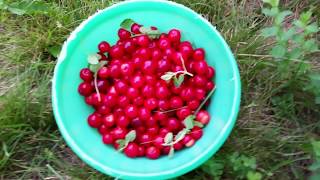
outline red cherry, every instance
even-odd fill
[[[201,110],[201,112],[200,110],[196,116],[196,121],[198,121],[204,125],[208,124],[210,120],[210,116],[208,112],[204,110]]]
[[[127,130],[125,128],[119,127],[114,128],[111,132],[111,133],[115,139],[124,139],[127,133]]]
[[[146,126],[148,127],[152,127],[157,126],[157,120],[152,116],[146,121],[145,122]]]
[[[160,149],[163,148],[164,138],[160,136],[156,136],[153,140],[153,145],[156,147]]]
[[[148,36],[146,35],[141,35],[137,37],[137,44],[142,47],[148,47],[150,40]]]
[[[128,85],[122,80],[117,80],[114,85],[116,91],[121,94],[125,94],[126,93],[128,89]]]
[[[162,148],[162,154],[167,155],[169,154],[171,148],[169,147],[171,146],[166,146]]]
[[[193,53],[193,59],[197,61],[201,61],[204,60],[205,54],[205,53],[204,49],[200,48],[196,49],[195,49]]]
[[[139,90],[138,89],[133,87],[129,87],[127,91],[127,97],[129,97],[129,99],[134,99],[138,97],[139,95]]]
[[[144,61],[142,68],[142,71],[146,74],[153,74],[155,72],[156,68],[156,66],[153,61],[149,60],[145,60],[147,61]]]
[[[172,42],[179,42],[181,37],[181,35],[180,31],[176,29],[173,29],[169,31],[168,34],[168,39]]]
[[[203,130],[199,127],[195,126],[191,131],[190,135],[196,140],[200,139],[201,138],[203,134]]]
[[[167,87],[165,86],[158,86],[156,89],[156,97],[160,99],[166,99],[170,94],[170,93]]]
[[[146,60],[150,59],[151,55],[151,51],[147,48],[142,48],[137,51],[137,56],[141,58],[142,60]]]
[[[147,133],[145,133],[141,135],[138,140],[139,140],[140,143],[144,144],[152,142],[152,140],[153,140],[151,135]]]
[[[156,98],[149,98],[145,100],[144,105],[147,109],[152,110],[156,108],[157,108],[158,104],[158,102]]]
[[[131,63],[123,63],[120,67],[121,74],[124,76],[131,76],[133,74],[134,70],[134,65]]]
[[[205,77],[198,75],[196,75],[192,78],[194,78],[194,84],[198,87],[204,87],[206,85],[206,81],[207,82]]]
[[[150,110],[144,107],[143,107],[139,109],[139,118],[144,121],[146,121],[150,119],[151,115],[151,114]]]
[[[136,143],[130,142],[126,147],[124,150],[124,152],[126,155],[127,156],[131,158],[134,158],[138,156],[139,152],[139,147]]]
[[[97,86],[99,90],[100,93],[106,93],[108,90],[109,85],[108,81],[104,80],[98,80],[97,82]],[[91,85],[94,86],[94,84]]]
[[[204,61],[197,61],[196,63],[195,61],[194,68],[196,73],[200,75],[205,75],[207,71],[208,67],[207,63]]]
[[[188,102],[188,105],[187,105],[190,110],[194,110],[198,108],[200,104],[198,100],[192,100]]]
[[[147,133],[151,135],[152,136],[156,136],[157,135],[159,130],[158,126],[155,126],[147,128]]]
[[[215,86],[215,84],[211,81],[210,81],[206,83],[206,87],[205,85],[207,91],[211,91]]]
[[[177,95],[180,94],[183,88],[182,84],[181,86],[178,87],[174,86],[171,87],[171,91],[175,94]]]
[[[145,148],[143,146],[139,146],[138,149],[138,156],[141,157],[145,155]]]
[[[181,98],[177,96],[173,97],[170,99],[170,105],[172,109],[174,109],[179,108],[183,106],[183,102]]]
[[[125,109],[125,113],[127,117],[132,118],[133,118],[137,117],[138,113],[138,111],[137,107],[136,107],[133,105],[128,105]]]
[[[201,101],[205,98],[206,92],[204,89],[199,89],[199,88],[195,90],[195,95],[196,99],[197,99]]]
[[[97,107],[98,106],[99,106],[103,103],[103,99],[106,97],[104,95],[100,93],[100,97],[97,93],[93,93],[92,96],[92,101],[93,105]]]
[[[80,78],[85,81],[87,82],[91,82],[93,79],[93,73],[87,68],[83,68],[80,72]]]
[[[124,108],[128,105],[129,105],[130,101],[128,97],[126,96],[120,96],[118,99],[118,106]]]
[[[120,117],[118,116],[124,115],[124,110],[122,108],[118,107],[119,108],[114,108],[113,113],[113,115],[116,117]]]
[[[126,41],[123,45],[125,53],[126,52],[130,54],[132,54],[135,50],[136,48],[132,40],[130,40]]]
[[[149,98],[154,97],[154,93],[155,89],[153,86],[149,85],[145,85],[142,89],[142,93],[144,97]]]
[[[138,88],[142,87],[144,85],[144,81],[145,81],[143,76],[138,74],[134,76],[133,76],[130,81],[130,82],[133,87]]]
[[[179,50],[181,54],[185,61],[186,60],[193,54],[193,51],[192,46],[181,44],[180,43]]]
[[[144,62],[142,58],[137,56],[138,57],[135,57],[132,59],[134,67],[134,68],[139,69],[140,69],[143,64],[143,62]]]
[[[140,96],[134,99],[133,100],[133,104],[137,106],[142,106],[144,103],[144,99]]]
[[[101,53],[109,52],[110,48],[110,44],[108,42],[104,41],[101,41],[103,42],[99,43],[98,48]]]
[[[131,123],[132,127],[136,128],[144,126],[143,125],[143,121],[142,120],[138,118],[135,118],[131,120]]]
[[[104,144],[113,144],[114,140],[113,136],[109,133],[105,133],[104,135],[103,133],[102,140]]]
[[[146,153],[145,153],[147,158],[154,159],[155,159],[159,158],[160,154],[160,150],[157,148],[153,146],[151,146],[147,148]]]
[[[110,108],[105,105],[102,105],[98,107],[97,110],[98,113],[104,115],[109,114],[111,110],[110,109]]]
[[[108,127],[106,127],[103,123],[98,129],[99,133],[102,135],[108,133],[109,133],[109,131]]]
[[[112,95],[117,95],[117,91],[116,91],[114,86],[111,86],[109,89],[107,94]]]
[[[115,123],[115,119],[113,114],[108,114],[110,115],[106,115],[102,117],[102,121],[105,126],[108,127],[112,127]]]
[[[129,39],[131,37],[131,33],[128,31],[122,28],[121,27],[118,31],[118,35],[121,40]]]
[[[109,69],[106,67],[101,67],[98,71],[98,77],[101,79],[105,79],[109,77]]]
[[[179,129],[181,126],[181,122],[179,121],[175,118],[169,118],[167,123],[167,127],[170,131],[174,131],[174,132],[179,130]]]
[[[159,130],[159,134],[161,137],[165,137],[167,134],[168,133],[170,132],[169,129],[168,129],[164,127]]]
[[[135,34],[140,34],[141,33],[140,30],[141,25],[140,25],[136,23],[132,24],[131,28],[131,32],[133,32]]]
[[[183,147],[183,143],[180,141],[178,142],[173,145],[175,151],[176,150],[181,150]]]
[[[109,52],[112,58],[120,58],[122,57],[124,53],[124,49],[123,46],[117,45],[115,45],[111,47],[110,52]]]
[[[215,69],[213,67],[209,66],[208,67],[207,71],[206,76],[208,79],[212,79],[214,77],[215,73]]]
[[[160,60],[162,56],[161,51],[158,49],[154,49],[151,54],[151,59],[154,61]]]
[[[160,37],[158,38],[160,39],[167,38],[167,34],[165,33],[161,33]]]
[[[168,110],[170,107],[170,102],[166,100],[161,100],[161,98],[158,102],[158,107],[162,110]]]
[[[81,95],[85,96],[89,96],[94,90],[94,88],[91,84],[91,83],[86,82],[82,82],[78,87],[78,91]]]
[[[186,136],[182,139],[182,143],[187,147],[192,147],[190,146],[194,145],[195,141],[192,137],[191,135],[184,135]]]
[[[185,87],[187,88],[183,88],[180,94],[180,97],[185,101],[189,101],[195,98],[195,90],[191,87]]]
[[[158,47],[163,50],[168,49],[166,48],[170,48],[170,42],[168,38],[160,38],[158,42]]]
[[[116,124],[120,127],[124,127],[124,128],[128,126],[130,122],[128,118],[126,116],[122,115],[118,117],[117,120]]]
[[[175,52],[176,51],[172,48],[168,48],[164,50],[164,55],[168,57],[168,58],[172,58]]]
[[[121,70],[120,65],[116,64],[113,64],[109,66],[109,73],[111,77],[115,78],[119,78],[121,74]]]
[[[169,71],[171,69],[171,65],[169,60],[161,59],[163,60],[159,60],[157,63],[157,72],[160,72],[161,73]]]
[[[184,119],[191,114],[191,110],[187,108],[185,108],[177,110],[176,115],[177,113],[177,117],[181,120],[185,120]]]
[[[86,104],[90,105],[94,105],[93,98],[93,97],[94,96],[90,95],[86,97],[85,96],[85,100]]]
[[[156,77],[152,75],[145,75],[145,80],[147,84],[151,85],[155,85],[157,81]]]
[[[113,94],[108,94],[103,97],[105,98],[102,98],[102,103],[108,107],[113,107],[117,104],[118,100],[118,96]]]
[[[89,115],[87,119],[89,125],[94,128],[97,128],[102,125],[102,121],[100,116],[99,115],[94,113],[94,114]]]

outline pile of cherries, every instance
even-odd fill
[[[214,68],[209,66],[205,60],[205,51],[201,48],[194,49],[189,41],[185,41],[181,42],[181,32],[176,29],[172,29],[167,33],[161,33],[156,37],[141,33],[141,25],[134,23],[129,29],[119,28],[118,33],[119,39],[116,44],[112,46],[106,41],[102,41],[98,46],[99,61],[106,61],[105,65],[101,66],[97,72],[93,72],[88,68],[83,68],[80,72],[80,76],[83,81],[78,88],[78,92],[85,97],[85,102],[96,110],[87,119],[88,124],[93,128],[97,128],[102,137],[103,143],[113,145],[116,150],[120,147],[117,140],[124,139],[130,131],[135,130],[136,136],[134,140],[129,142],[123,150],[126,155],[131,158],[145,156],[151,159],[155,159],[159,158],[161,154],[168,154],[170,150],[170,146],[164,146],[164,139],[170,131],[175,135],[186,126],[183,123],[184,119],[190,115],[194,114],[195,120],[204,125],[208,123],[210,119],[209,113],[203,107],[195,114],[195,111],[205,99],[207,95],[215,86],[212,80],[215,74]],[[201,127],[195,126],[181,140],[173,145],[174,150],[180,150],[186,147],[192,146],[196,141],[202,137],[203,131]],[[171,80],[164,81],[161,77],[168,72],[184,72],[184,66],[190,75],[185,75],[182,83],[178,86]],[[151,27],[152,30],[157,30],[157,27]]]

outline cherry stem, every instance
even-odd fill
[[[100,103],[101,99],[101,98],[99,90],[97,84],[97,73],[95,73],[94,76],[94,83],[95,89],[98,95],[98,100]]]
[[[193,77],[193,74],[188,72],[185,65],[184,60],[181,54],[180,57],[180,58],[184,71],[177,71],[177,73],[181,72],[179,73],[183,72],[183,73],[188,75],[192,77]]]
[[[204,99],[195,111],[194,113],[195,117],[203,106],[208,100],[212,95],[216,88],[216,85],[208,94],[205,99]]]
[[[131,38],[140,36],[145,35],[161,35],[161,33],[151,33],[153,32],[144,34],[143,33],[137,34],[132,35]]]
[[[184,106],[179,108],[173,109],[172,109],[165,111],[155,111],[153,112],[157,112],[166,113],[171,112],[182,109],[186,108],[188,106]]]

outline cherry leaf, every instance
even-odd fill
[[[154,30],[150,27],[141,26],[143,27],[139,27],[141,28],[139,29],[142,34],[146,34],[147,35],[152,39],[158,38],[160,35],[160,31],[158,30]]]
[[[177,135],[175,137],[175,142],[178,142],[183,139],[188,132],[189,130],[185,128],[183,129],[177,133]]]
[[[172,158],[174,155],[174,147],[172,146],[171,145],[170,150],[168,156],[170,158]]]
[[[193,121],[194,126],[200,127],[200,128],[204,127],[204,125],[198,121]]]
[[[131,29],[131,26],[136,22],[129,18],[124,20],[123,20],[120,25],[121,28],[127,29]]]
[[[174,133],[171,132],[167,133],[164,139],[164,143],[166,144],[170,144],[172,142],[173,138],[173,134]]]
[[[98,64],[99,62],[100,57],[101,59],[101,55],[94,53],[96,54],[92,54],[88,55],[88,58],[87,59],[88,63],[94,65],[94,64]]]
[[[161,76],[161,79],[167,81],[171,80],[174,75],[175,77],[175,73],[173,72],[166,72],[165,74]]]
[[[181,74],[177,79],[177,76],[174,76],[173,81],[174,79],[174,84],[177,88],[178,87],[183,83],[184,79],[184,74]]]
[[[94,72],[92,73],[98,73],[96,72],[100,69],[100,65],[98,64],[89,64],[89,67],[90,71]]]
[[[134,141],[136,137],[136,131],[135,130],[131,130],[130,132],[126,134],[125,139],[125,141],[130,142]]]
[[[187,130],[188,128],[188,130],[193,128],[194,126],[193,121],[194,123],[195,116],[194,115],[190,115],[188,116],[184,119],[183,123],[185,126]]]

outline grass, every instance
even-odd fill
[[[250,0],[227,1],[219,0],[177,0],[181,3],[201,14],[213,23],[222,34],[234,52],[240,68],[243,89],[241,111],[235,128],[230,137],[223,147],[213,158],[197,169],[176,179],[261,179],[299,179],[314,178],[319,172],[310,170],[309,166],[317,161],[317,153],[320,153],[320,148],[315,146],[315,142],[319,142],[320,120],[320,105],[316,104],[312,93],[301,90],[301,86],[305,86],[306,79],[304,75],[293,80],[294,85],[289,88],[280,88],[287,81],[281,78],[275,60],[268,55],[273,43],[272,39],[267,41],[259,35],[261,29],[270,24],[270,20],[261,13],[262,2]],[[28,6],[28,2],[21,8],[26,11],[24,15],[17,15],[7,10],[2,9],[0,0],[0,140],[0,179],[112,179],[87,166],[73,154],[62,139],[58,131],[53,117],[50,99],[50,81],[56,60],[53,54],[54,50],[61,45],[71,31],[82,21],[97,10],[117,2],[104,0],[96,1],[83,0],[79,1],[67,0],[37,1],[34,6]],[[282,8],[291,9],[296,16],[303,10],[314,9],[313,22],[320,19],[320,7],[316,0],[303,1],[294,0],[290,1],[282,1]],[[315,53],[305,57],[314,71],[320,72],[319,53]],[[6,0],[4,2],[15,7],[14,1]],[[320,35],[315,35],[318,40]]]

